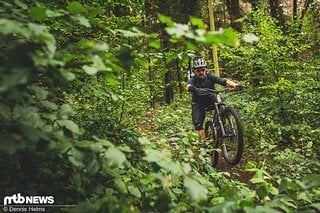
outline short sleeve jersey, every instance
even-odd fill
[[[215,85],[216,83],[221,85],[226,86],[226,81],[228,80],[212,75],[211,73],[207,73],[206,77],[205,78],[201,80],[195,77],[196,76],[191,77],[188,81],[188,84],[192,85],[198,88],[204,88],[215,89]],[[204,96],[200,96],[195,93],[193,93],[192,96],[192,101],[195,102],[201,103],[203,102],[207,102],[208,98],[209,97]]]

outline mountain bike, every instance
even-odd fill
[[[214,104],[206,108],[206,112],[212,112],[210,117],[205,123],[205,132],[207,139],[213,147],[213,152],[211,158],[213,167],[217,167],[219,154],[218,147],[220,146],[222,151],[222,155],[227,163],[234,166],[240,162],[243,152],[244,147],[243,126],[238,112],[235,108],[230,106],[225,102],[221,100],[220,93],[230,91],[238,91],[243,88],[240,86],[235,88],[226,88],[221,90],[217,90],[205,88],[194,88],[194,90],[198,95],[203,96],[207,96],[210,98],[214,98]]]

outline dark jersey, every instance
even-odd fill
[[[192,85],[198,88],[204,88],[215,89],[214,85],[216,84],[216,83],[221,85],[226,86],[226,81],[228,80],[212,75],[211,73],[207,73],[206,77],[205,78],[201,80],[197,78],[194,76],[189,79],[188,84]],[[193,93],[192,96],[192,102],[204,103],[209,101],[207,96],[200,96],[195,93]]]

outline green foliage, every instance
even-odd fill
[[[310,174],[301,178],[293,180],[289,178],[278,178],[278,181],[272,176],[266,172],[263,168],[259,169],[252,163],[248,164],[247,171],[254,171],[255,175],[250,181],[256,185],[257,198],[261,201],[265,203],[265,206],[285,212],[290,212],[294,211],[298,209],[302,209],[305,211],[314,211],[319,208],[317,208],[317,201],[319,197],[316,192],[319,187],[319,175],[315,174]],[[256,206],[255,209],[259,209]]]
[[[319,138],[319,113],[318,74],[315,68],[320,59],[307,57],[308,44],[297,46],[304,41],[282,33],[269,17],[259,14],[252,16],[252,28],[259,39],[251,35],[246,39],[250,44],[244,43],[238,48],[238,36],[231,28],[207,33],[205,23],[199,18],[191,17],[189,25],[177,23],[162,14],[158,16],[175,48],[163,47],[158,33],[146,33],[140,24],[143,1],[134,4],[130,1],[113,2],[105,1],[78,2],[18,1],[0,2],[0,58],[2,62],[0,69],[0,168],[3,173],[0,178],[0,191],[5,195],[20,193],[27,195],[54,195],[56,204],[74,204],[74,212],[139,212],[205,212],[310,211],[319,209],[319,165],[316,159],[319,153],[317,142]],[[187,95],[183,95],[170,106],[161,106],[164,86],[165,64],[176,62],[181,66],[188,66],[189,55],[213,44],[226,45],[237,48],[231,49],[224,46],[224,57],[229,68],[240,70],[238,77],[248,84],[248,89],[239,96],[230,96],[230,101],[240,109],[246,128],[246,142],[250,148],[244,153],[255,152],[258,160],[265,159],[278,165],[267,165],[261,162],[249,164],[248,171],[255,173],[251,181],[255,189],[249,189],[247,185],[231,179],[229,172],[219,172],[210,166],[210,149],[197,143],[199,136],[193,132]],[[286,177],[278,177],[279,172]]]
[[[260,39],[255,39],[255,42],[245,43],[236,49],[232,49],[224,47],[223,56],[227,62],[226,66],[237,70],[236,75],[247,83],[247,90],[250,97],[243,97],[242,101],[243,105],[244,117],[249,140],[258,146],[267,148],[270,144],[280,148],[289,146],[305,156],[316,156],[319,152],[318,148],[310,149],[319,138],[318,127],[319,123],[316,118],[319,114],[319,107],[317,103],[319,102],[319,95],[317,91],[319,83],[317,71],[313,65],[317,59],[309,57],[304,57],[308,52],[310,47],[308,43],[304,42],[305,38],[301,37],[297,38],[295,34],[284,35],[282,31],[275,24],[273,20],[262,12],[253,14],[251,18],[251,24],[246,28],[244,33],[254,33]]]

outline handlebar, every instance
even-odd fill
[[[194,92],[196,92],[198,95],[203,96],[209,95],[213,95],[228,91],[238,91],[242,90],[243,87],[240,85],[235,86],[237,87],[231,88],[225,88],[221,90],[218,90],[206,88],[198,88],[194,86],[191,85],[189,88],[189,91]]]

